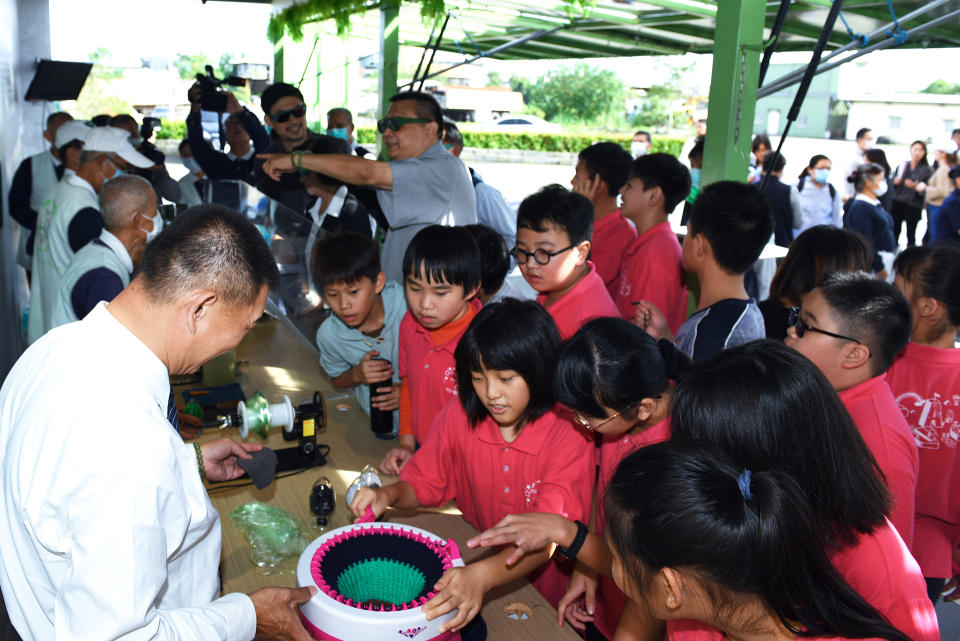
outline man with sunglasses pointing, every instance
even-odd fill
[[[278,182],[297,170],[307,170],[321,173],[349,184],[373,187],[390,227],[382,251],[382,264],[387,277],[400,283],[404,281],[401,265],[405,250],[413,236],[421,229],[432,224],[458,226],[477,223],[474,188],[466,168],[460,160],[448,153],[441,143],[443,124],[441,107],[431,95],[419,92],[405,92],[392,96],[388,114],[377,123],[390,162],[375,161],[344,154],[313,155],[305,152],[266,154],[263,172]]]
[[[286,83],[278,82],[266,88],[261,95],[261,107],[264,112],[264,120],[273,135],[274,141],[265,153],[288,155],[309,139],[314,138],[318,135],[307,128],[306,119],[307,110],[302,93],[294,86]],[[264,171],[256,170],[254,179],[256,187],[263,193],[298,213],[304,213],[309,206],[311,199],[304,189],[296,173],[284,175],[278,180],[271,180]]]

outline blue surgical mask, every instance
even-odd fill
[[[327,135],[344,140],[348,140],[348,130],[345,126],[340,128],[327,128],[326,131]]]
[[[690,172],[692,187],[699,189],[701,182],[701,169],[695,168],[691,168]]]
[[[826,184],[828,180],[830,172],[830,169],[824,168],[814,169],[813,177],[814,181],[820,184]]]

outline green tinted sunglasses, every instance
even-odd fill
[[[396,131],[406,124],[421,123],[421,124],[433,122],[430,118],[416,118],[398,117],[386,117],[377,121],[377,128],[380,133],[385,133],[386,130]]]

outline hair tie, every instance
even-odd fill
[[[744,499],[749,502],[749,501],[753,500],[754,496],[750,490],[751,478],[751,473],[749,469],[745,469],[738,477],[738,483],[739,489]]]

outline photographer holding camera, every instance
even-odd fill
[[[255,154],[265,152],[271,145],[270,136],[255,115],[241,105],[233,94],[218,88],[219,81],[211,77],[198,76],[198,82],[188,90],[188,98],[191,104],[191,111],[187,119],[187,138],[192,156],[197,160],[207,179],[216,180],[238,179],[254,185]],[[231,114],[226,120],[222,134],[230,148],[229,152],[215,149],[204,140],[201,118],[201,110],[206,110]]]

